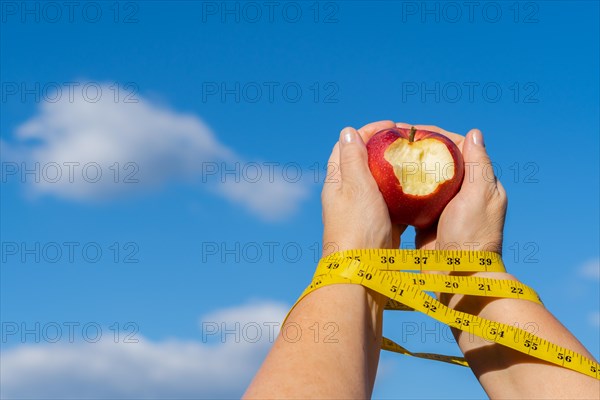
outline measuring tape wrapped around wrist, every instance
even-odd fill
[[[511,298],[542,303],[534,290],[518,281],[486,278],[475,276],[458,276],[434,272],[506,272],[501,257],[497,253],[481,251],[401,250],[379,249],[360,249],[338,252],[322,258],[319,263],[311,284],[304,291],[296,303],[313,291],[321,287],[334,284],[359,284],[387,297],[386,310],[419,311],[451,327],[456,328],[551,363],[600,379],[600,365],[576,352],[563,348],[516,327],[492,321],[449,308],[426,292],[435,292],[503,298]],[[426,353],[413,353],[389,339],[383,338],[382,349],[416,357],[431,359],[459,365],[469,366],[464,358]]]

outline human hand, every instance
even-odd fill
[[[380,121],[366,125],[357,131],[352,128],[346,128],[341,132],[339,141],[334,147],[328,162],[327,175],[321,195],[322,201],[324,231],[323,236],[323,256],[337,251],[364,248],[399,248],[400,236],[407,226],[393,225],[390,220],[388,209],[368,166],[365,143],[378,131],[394,127],[394,121]]]
[[[485,148],[482,133],[476,129],[471,130],[465,137],[434,126],[414,125],[417,129],[429,130],[443,135],[449,138],[461,149],[465,165],[465,176],[460,190],[444,209],[437,224],[429,228],[416,230],[416,247],[420,249],[457,250],[486,250],[502,254],[503,231],[507,205],[507,195],[502,185],[494,176],[490,160]],[[413,125],[402,123],[396,123],[398,127],[409,128]]]

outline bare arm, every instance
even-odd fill
[[[281,334],[246,393],[244,398],[367,398],[371,396],[377,368],[381,343],[382,302],[374,301],[373,297],[364,287],[357,285],[333,285],[324,287],[308,295],[295,307],[282,329],[287,334]],[[298,331],[302,333],[297,341]]]
[[[453,330],[458,343],[473,372],[490,398],[535,399],[600,399],[600,381],[585,375],[543,361],[500,345],[487,342],[480,338],[465,332]],[[542,305],[524,300],[508,299],[488,299],[469,296],[442,296],[441,301],[456,309],[488,319],[523,328],[534,327],[536,335],[562,347],[572,350],[590,359],[595,359],[576,338]],[[483,273],[484,276],[500,279],[516,279],[510,275],[498,273]]]
[[[448,136],[462,147],[463,156],[467,166],[461,192],[447,205],[436,228],[417,232],[417,244],[419,248],[430,249],[456,248],[495,251],[500,253],[502,248],[503,230],[507,204],[506,194],[501,184],[488,174],[490,161],[485,148],[481,132],[473,130],[465,138],[434,127],[428,127]],[[536,398],[555,399],[572,399],[577,398],[600,399],[600,381],[573,371],[545,362],[503,346],[487,342],[480,338],[461,331],[454,330],[455,337],[471,368],[490,398],[532,399]],[[522,328],[528,325],[536,328],[535,334],[556,344],[593,359],[591,355],[575,337],[543,306],[529,301],[512,299],[492,299],[478,296],[442,295],[439,300],[453,308],[491,320]],[[506,273],[479,273],[475,276],[517,280],[512,276]]]

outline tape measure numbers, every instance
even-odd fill
[[[432,273],[436,271],[473,272],[504,272],[505,268],[499,255],[491,252],[472,251],[412,250],[367,249],[338,252],[321,259],[311,283],[297,301],[322,286],[344,283],[360,284],[389,298],[385,310],[419,311],[451,327],[456,328],[551,363],[600,379],[600,365],[576,352],[563,348],[516,327],[492,321],[452,309],[439,302],[427,292],[438,292],[504,298],[511,298],[542,303],[535,291],[520,282],[469,276],[454,276]],[[384,338],[382,349],[408,355],[468,366],[464,358],[426,353],[413,353],[391,340]]]
[[[505,272],[505,267],[499,254],[493,252],[481,251],[443,250],[402,250],[380,249],[356,249],[337,252],[323,258],[319,261],[319,267],[340,258],[346,258],[376,266],[381,270],[396,270],[447,271],[486,272]]]

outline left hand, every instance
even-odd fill
[[[376,133],[381,130],[396,127],[393,121],[380,121],[366,125],[357,131],[353,128],[346,128],[342,130],[339,141],[334,147],[328,163],[327,175],[321,195],[322,203],[324,231],[323,236],[323,256],[342,250],[372,248],[398,248],[400,244],[400,236],[407,226],[392,225],[386,204],[368,167],[367,154],[365,143]]]

